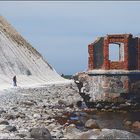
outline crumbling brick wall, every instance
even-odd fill
[[[113,69],[134,70],[140,70],[140,38],[136,37],[134,37],[130,34],[116,34],[114,35],[108,35],[105,37],[98,38],[95,42],[88,45],[88,51],[89,55],[88,62],[88,70],[99,69],[109,70]],[[123,48],[120,47],[120,55],[123,55],[123,60],[122,58],[118,61],[113,61],[109,60],[109,44],[116,44],[118,43],[123,44]]]

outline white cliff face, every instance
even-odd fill
[[[17,77],[17,84],[20,86],[25,85],[29,86],[30,85],[41,84],[62,82],[66,82],[69,80],[65,80],[60,76],[56,73],[56,72],[43,58],[26,40],[21,37],[18,33],[4,18],[0,16],[0,83],[1,87],[3,85],[8,86],[12,85],[12,79],[15,74]]]

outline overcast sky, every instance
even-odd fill
[[[6,18],[28,42],[32,44],[45,58],[56,70],[59,73],[69,74],[73,74],[77,72],[86,70],[88,62],[88,44],[94,41],[96,37],[101,36],[105,36],[106,34],[125,33],[131,33],[135,35],[139,35],[140,31],[140,20],[139,16],[140,12],[140,2],[138,1],[134,2],[130,1],[119,2],[107,1],[75,2],[65,2],[55,1],[51,2],[47,1],[42,2],[38,1],[38,2],[34,1],[30,2],[26,1],[18,2],[19,1],[4,2],[0,1],[0,14]],[[116,55],[113,51],[112,56]]]

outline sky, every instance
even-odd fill
[[[140,35],[140,20],[139,16],[140,12],[140,2],[138,1],[89,1],[76,1],[78,2],[70,1],[9,1],[0,1],[0,15],[4,16],[16,29],[30,44],[39,51],[51,66],[60,74],[73,74],[87,70],[88,66],[88,44],[95,41],[96,37],[105,36],[108,34],[114,34],[131,33],[135,36]],[[112,57],[115,56],[115,51],[112,51]]]

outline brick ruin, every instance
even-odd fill
[[[117,101],[121,94],[128,95],[136,95],[140,96],[140,38],[136,37],[132,37],[134,36],[130,34],[115,34],[111,35],[108,35],[104,37],[100,37],[98,38],[92,43],[88,45],[88,51],[89,55],[88,62],[88,70],[84,72],[78,73],[76,77],[80,80],[83,84],[82,92],[87,96],[88,94],[90,102],[97,100],[111,101],[111,102],[117,99]],[[112,55],[110,51],[110,48],[113,43],[114,47],[118,47],[118,52],[115,53],[114,56],[116,55],[118,56],[117,60],[114,60],[110,59],[110,55]]]
[[[95,42],[88,45],[89,58],[88,63],[88,70],[98,69],[102,69],[107,70],[116,69],[121,70],[119,69],[128,70],[140,70],[140,38],[136,37],[134,37],[130,34],[118,34],[114,35],[108,35],[105,37],[101,37],[95,41]],[[119,61],[113,61],[109,60],[109,48],[110,44],[118,44],[119,48]]]

